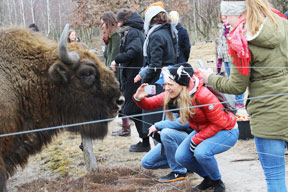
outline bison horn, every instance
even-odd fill
[[[60,60],[67,64],[74,64],[80,61],[80,57],[78,53],[74,51],[68,52],[67,45],[68,34],[69,24],[66,24],[64,29],[61,35],[60,40],[58,51],[59,57]]]

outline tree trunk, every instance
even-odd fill
[[[88,138],[85,138],[81,136],[82,140],[83,148],[83,154],[86,166],[86,169],[89,171],[96,170],[98,167],[96,160],[96,159],[95,155],[93,151],[93,147],[92,140]]]
[[[59,19],[59,27],[61,30],[62,26],[62,13],[60,1],[58,1],[58,5]]]
[[[25,17],[24,3],[23,0],[21,0],[21,5],[22,19],[23,25],[26,26]]]
[[[17,25],[18,24],[17,13],[15,0],[12,0],[14,13],[14,23],[12,23]]]
[[[47,36],[49,36],[50,32],[51,28],[50,30],[50,4],[49,0],[46,0],[47,15]]]
[[[30,0],[30,7],[31,11],[32,23],[35,23],[35,19],[34,8],[34,0]]]
[[[12,24],[12,15],[11,17],[12,11],[10,3],[10,0],[7,0],[7,4],[8,14],[8,18],[9,20],[8,22],[11,26]]]
[[[195,0],[195,8],[193,12],[195,13],[193,14],[194,20],[194,31],[195,29],[194,34],[195,34],[194,41],[196,42],[198,37],[197,32],[197,24],[196,11],[197,3]]]

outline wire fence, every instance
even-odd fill
[[[102,122],[106,122],[111,121],[117,119],[117,118],[106,118],[108,119],[103,119],[91,121],[72,124],[65,125],[61,125],[57,126],[44,128],[32,130],[22,131],[13,133],[1,134],[0,137],[14,136],[16,135],[32,133],[57,129],[63,129],[71,127],[80,126],[91,124],[94,124]],[[133,119],[138,116],[140,116],[151,115],[160,113],[177,111],[185,109],[190,109],[198,107],[203,107],[211,105],[217,105],[215,104],[226,103],[224,102],[218,102],[216,103],[208,103],[210,104],[192,106],[187,108],[180,108],[169,110],[165,110],[147,113],[126,116],[122,114],[124,116],[118,118],[129,118]],[[276,97],[288,95],[288,93],[281,93],[279,94],[266,95],[260,96],[247,98],[247,100],[251,100],[260,99],[271,97]],[[140,171],[138,171],[130,167],[129,169],[155,181],[159,180],[155,178],[144,173]],[[180,191],[186,191],[181,189],[180,189],[170,183],[163,183],[163,185],[167,185],[175,190]],[[263,153],[261,154],[273,156],[281,158],[286,158],[283,156],[278,156],[273,154]],[[223,147],[223,144],[209,141],[206,140],[205,142],[209,142],[214,144],[217,145],[222,145]],[[249,153],[255,153],[255,151],[250,151],[247,149],[248,154]],[[150,123],[146,122],[142,120],[143,123],[148,123],[146,124],[153,125]],[[226,146],[224,147],[230,148],[233,146]],[[231,101],[227,101],[225,102],[229,102]]]
[[[117,119],[117,118],[106,118],[108,119],[103,119],[85,122],[76,123],[72,124],[62,125],[44,128],[36,129],[32,130],[22,131],[11,133],[1,134],[0,137],[14,136],[17,135],[33,133],[38,132],[53,130],[58,129],[63,129],[71,127],[80,126],[86,125],[99,123],[102,122],[108,122]],[[184,108],[179,108],[167,110],[156,111],[147,113],[131,115],[119,117],[118,118],[130,118],[132,119],[136,117],[141,116],[151,115],[168,112],[173,112],[186,109],[190,109],[208,106],[219,104],[222,104],[230,102],[231,101],[226,101],[224,102],[219,102],[206,104],[193,106],[188,107]],[[247,100],[251,100],[260,99],[271,97],[276,97],[288,95],[288,93],[279,93],[281,94],[266,95],[254,97],[247,98]],[[215,144],[222,145],[219,143],[213,143]],[[148,123],[143,121],[142,121],[144,123]],[[232,146],[228,146],[226,147],[230,147]],[[150,123],[147,124],[151,125]],[[265,154],[268,155],[270,154]]]

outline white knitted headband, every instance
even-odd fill
[[[246,10],[246,2],[244,1],[222,1],[221,4],[221,14],[224,16],[228,16],[235,15],[239,16],[243,14]]]

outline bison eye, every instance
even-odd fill
[[[80,74],[80,76],[86,78],[91,76],[92,74],[93,76],[92,72],[88,71],[89,72],[84,72]]]

